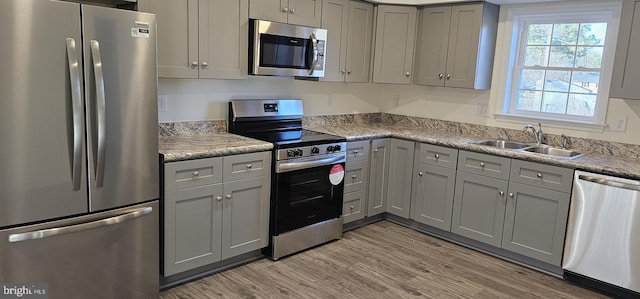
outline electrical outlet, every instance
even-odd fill
[[[478,104],[477,109],[477,116],[480,117],[489,117],[488,110],[488,104]]]
[[[611,124],[610,124],[612,131],[621,132],[625,132],[627,124],[628,116],[621,116],[619,117],[614,119],[613,123]]]
[[[393,101],[394,107],[399,107],[400,105],[400,95],[394,95],[394,103]]]
[[[165,94],[158,94],[158,111],[164,112],[168,111],[167,102],[167,95]]]

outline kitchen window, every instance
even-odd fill
[[[503,6],[504,11],[501,19],[506,18],[502,49],[509,53],[495,53],[499,57],[504,56],[500,65],[505,67],[503,80],[496,80],[504,82],[504,93],[498,101],[503,102],[496,114],[496,120],[514,121],[521,122],[540,121],[560,127],[577,128],[592,131],[602,131],[604,127],[620,11],[620,1],[604,4],[592,1],[569,2]]]

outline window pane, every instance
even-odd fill
[[[577,47],[576,56],[575,67],[596,68],[600,68],[602,60],[603,52],[603,47]]]
[[[575,93],[593,94],[597,94],[599,85],[600,77],[600,72],[573,72],[571,84],[570,92]]]
[[[580,32],[578,41],[578,45],[598,45],[602,46],[604,45],[607,28],[607,23],[585,23],[580,25]]]
[[[560,114],[565,114],[566,110],[567,101],[568,95],[567,93],[551,92],[544,92],[542,105],[541,112],[555,113]]]
[[[555,24],[553,27],[553,34],[551,42],[552,45],[577,45],[579,24]]]
[[[521,71],[519,89],[525,90],[543,90],[543,84],[544,80],[545,72],[544,70],[531,70],[525,69]]]
[[[518,93],[518,98],[516,104],[516,110],[532,111],[536,111],[536,112],[540,111],[540,106],[542,99],[542,92],[539,91],[521,90]]]
[[[575,56],[576,48],[575,46],[551,46],[549,62],[549,66],[554,67],[574,67],[574,60]]]
[[[571,79],[571,71],[547,71],[544,86],[544,91],[555,91],[568,92],[569,90]]]
[[[548,57],[549,53],[549,46],[526,46],[526,55],[524,63],[525,66],[547,66]]]
[[[566,114],[581,116],[591,117],[595,116],[595,108],[597,99],[597,95],[575,94],[569,94],[569,100]]]
[[[529,26],[527,45],[550,45],[553,24],[533,24]]]

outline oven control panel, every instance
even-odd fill
[[[276,153],[276,160],[285,160],[316,156],[339,153],[346,153],[346,142],[339,143],[334,143],[315,145],[283,149],[279,149]]]

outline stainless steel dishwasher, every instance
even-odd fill
[[[623,297],[640,298],[640,182],[632,180],[579,171],[575,171],[574,181],[565,246],[564,255],[562,266],[565,272],[565,278],[574,281],[607,291]]]

